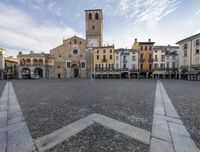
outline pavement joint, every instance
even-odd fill
[[[155,97],[154,115],[153,120],[152,134],[151,139],[150,152],[200,152],[191,138],[189,133],[183,124],[183,123],[177,113],[168,95],[167,94],[163,85],[160,81],[157,81]],[[160,115],[161,114],[156,112],[160,110],[158,109],[161,108],[160,111],[164,111],[165,112],[164,116]],[[159,106],[159,99],[163,102],[163,107]],[[172,144],[167,144],[170,143]]]

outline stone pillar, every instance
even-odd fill
[[[149,72],[146,72],[146,79],[148,79]]]
[[[169,71],[169,79],[171,79],[171,73],[173,72]]]

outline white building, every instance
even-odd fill
[[[153,55],[153,60],[154,58],[153,65],[153,70],[154,68],[153,77],[156,78],[176,78],[178,73],[177,69],[178,67],[178,58],[177,51],[178,53],[178,48],[177,46],[173,46],[167,45],[169,46],[154,46]]]
[[[138,52],[136,50],[132,49],[126,49],[120,48],[122,49],[116,49],[115,52],[115,69],[121,71],[122,78],[123,77],[137,77],[138,75],[138,60],[139,62],[138,57]]]
[[[185,78],[189,80],[200,80],[200,33],[199,33],[195,35],[194,35],[179,41],[179,42],[176,43],[179,44],[179,68],[180,77],[178,78]]]
[[[0,48],[0,79],[3,79],[3,75],[5,67],[4,58],[4,49]]]

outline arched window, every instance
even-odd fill
[[[74,44],[77,44],[77,42],[75,38],[74,40]]]
[[[98,20],[99,18],[99,16],[97,12],[95,15],[95,19]]]
[[[89,13],[89,20],[92,20],[92,15],[93,14]]]

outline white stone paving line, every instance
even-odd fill
[[[31,152],[35,150],[35,146],[32,139],[30,132],[27,125],[25,121],[19,104],[12,84],[11,82],[7,82],[2,95],[0,99],[0,152]]]
[[[167,94],[165,89],[163,85],[159,80],[156,85],[155,100],[154,111],[154,115],[152,131],[150,148],[150,152],[200,152],[200,151],[196,146],[192,139],[191,139],[190,135],[178,115],[169,97]]]
[[[150,143],[150,132],[144,130],[130,125],[116,120],[110,118],[99,114],[94,113],[86,117],[68,125],[56,131],[38,139],[35,142],[39,151],[42,152],[51,148],[64,141],[78,133],[85,129],[94,123],[97,123],[105,127],[112,129],[125,135],[135,139],[149,145]]]

